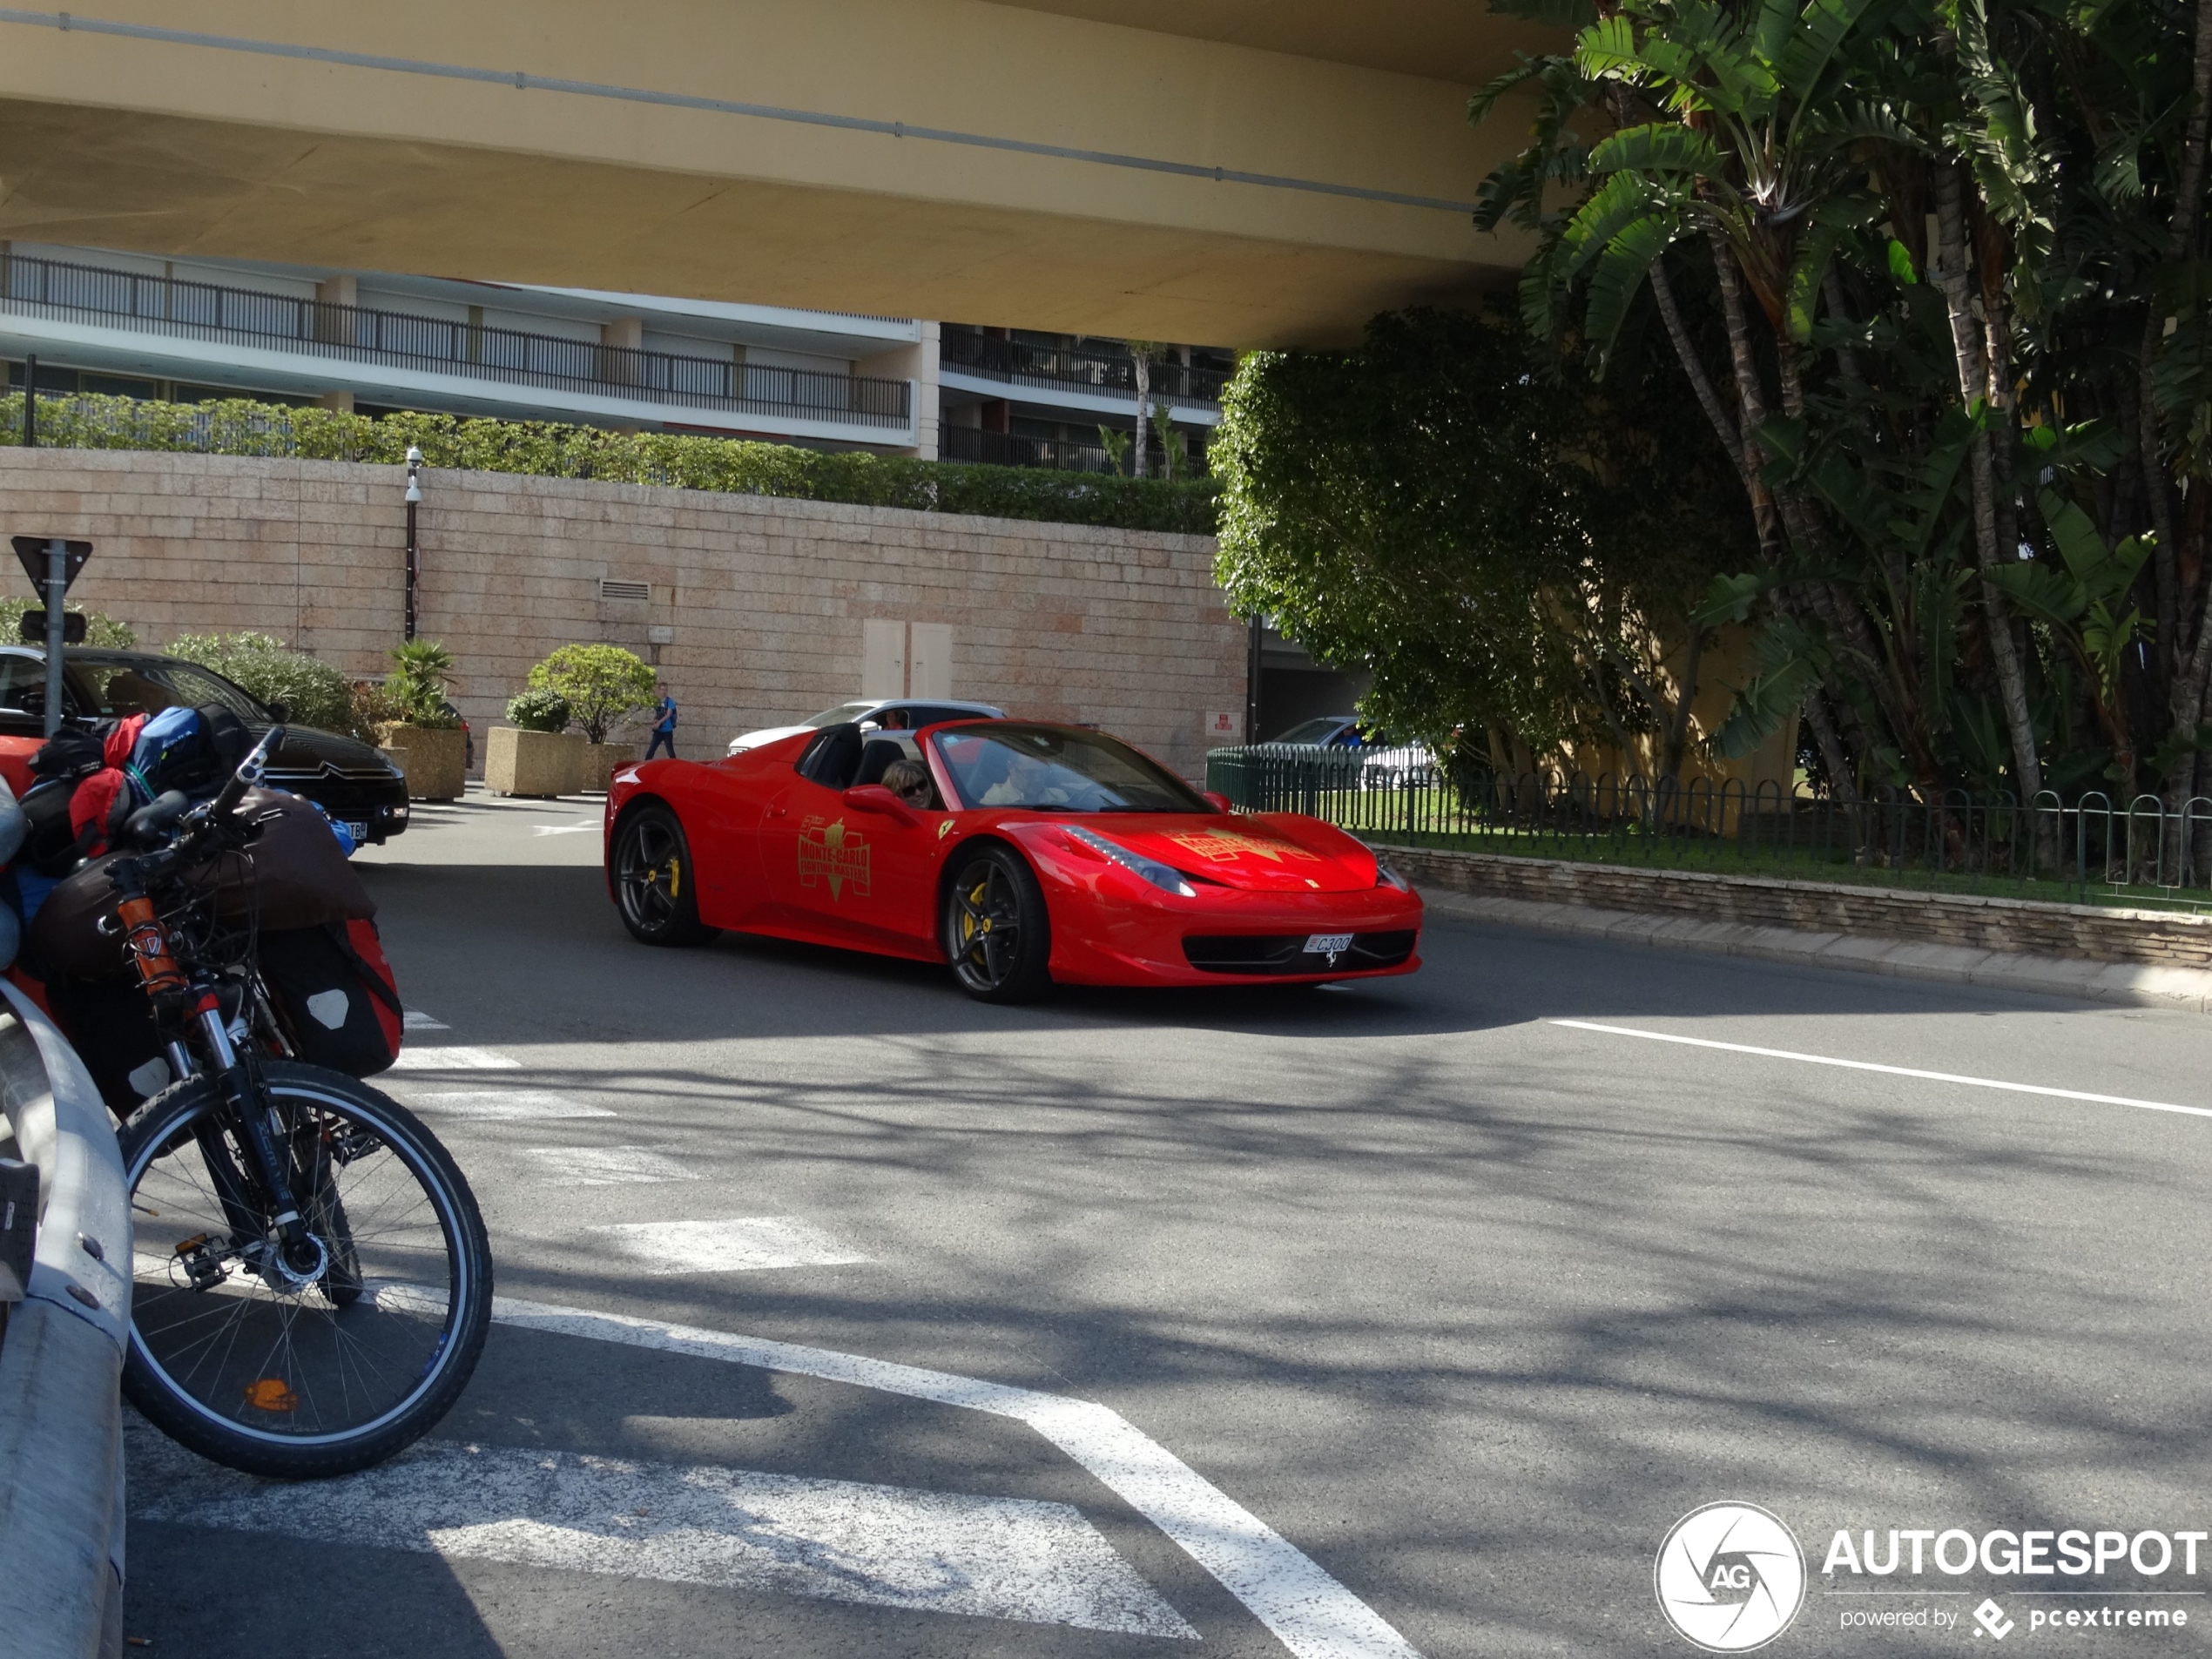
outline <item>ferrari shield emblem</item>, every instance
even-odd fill
[[[821,827],[810,823],[801,830],[797,845],[799,880],[801,887],[813,887],[826,880],[833,900],[839,899],[846,885],[863,898],[868,894],[870,880],[870,850],[863,837],[846,829],[842,819]]]

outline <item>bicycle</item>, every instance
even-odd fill
[[[472,1374],[489,1325],[493,1269],[482,1220],[465,1178],[435,1136],[404,1107],[352,1076],[294,1061],[255,965],[250,825],[238,810],[283,734],[269,731],[213,799],[195,806],[174,792],[135,813],[121,833],[126,853],[106,868],[117,902],[111,922],[152,1008],[175,1082],[135,1111],[118,1136],[135,1215],[133,1315],[122,1386],[132,1404],[166,1434],[203,1456],[252,1474],[287,1478],[328,1476],[370,1467],[413,1442],[444,1416]]]

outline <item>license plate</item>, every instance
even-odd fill
[[[1305,954],[1333,956],[1348,949],[1352,942],[1353,935],[1350,934],[1317,934],[1309,936],[1305,948]]]
[[[368,826],[366,822],[346,821],[344,826],[350,837],[358,844],[365,844],[368,839]]]

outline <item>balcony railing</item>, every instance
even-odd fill
[[[865,378],[633,349],[415,314],[334,304],[276,293],[142,274],[13,254],[0,260],[0,313],[87,320],[134,332],[229,342],[310,355],[687,408],[786,416],[903,429],[912,426],[912,387],[906,381]]]
[[[941,364],[986,377],[1045,389],[1074,389],[1103,395],[1136,397],[1135,366],[1128,353],[1047,347],[994,337],[948,327],[941,336]],[[1229,375],[1222,371],[1188,366],[1170,361],[1151,364],[1149,386],[1153,395],[1171,402],[1217,404]]]
[[[1117,468],[1103,447],[1055,440],[1033,438],[970,428],[946,426],[940,428],[940,454],[942,458],[958,462],[1105,474],[1126,472],[1126,464]]]

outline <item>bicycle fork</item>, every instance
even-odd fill
[[[278,1268],[297,1285],[314,1282],[327,1264],[327,1253],[306,1226],[289,1182],[287,1160],[279,1154],[271,1111],[261,1109],[250,1067],[233,1046],[214,986],[188,982],[171,954],[167,934],[146,893],[136,860],[122,860],[109,867],[125,941],[144,989],[158,1010],[189,1006],[189,1018],[198,1026],[226,1103],[239,1130],[247,1157],[247,1175],[260,1187],[280,1242]],[[240,1240],[264,1237],[266,1230],[231,1176],[230,1161],[209,1130],[198,1136],[220,1201]]]

